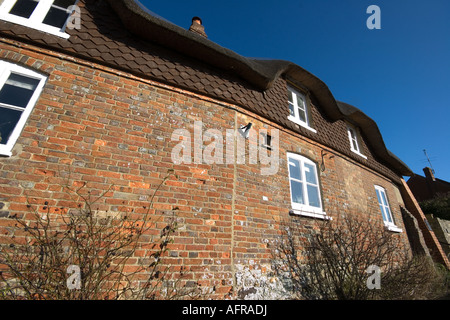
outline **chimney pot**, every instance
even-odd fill
[[[200,18],[196,16],[192,18],[192,23],[189,29],[189,31],[194,32],[206,38],[207,38],[201,18]]]
[[[197,17],[193,17],[192,20],[193,24],[195,22],[201,25],[202,25],[202,21],[201,18]]]

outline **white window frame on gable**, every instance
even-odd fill
[[[383,187],[376,185],[375,184],[375,189],[379,206],[382,216],[385,227],[390,231],[397,232],[402,232],[402,229],[396,226],[393,217],[390,207],[386,191]]]
[[[357,154],[363,158],[366,159],[368,157],[361,153],[360,135],[357,129],[351,125],[347,125],[347,130],[350,143],[350,147],[351,151]]]
[[[3,90],[6,84],[11,87],[25,88],[33,92],[28,99],[24,101],[22,106],[7,103],[0,101],[0,126],[5,120],[5,115],[2,116],[2,112],[15,112],[17,120],[12,120],[15,124],[8,137],[2,137],[0,144],[0,155],[8,157],[12,155],[12,150],[20,135],[34,107],[38,100],[47,79],[47,77],[38,73],[15,64],[3,61],[0,61],[0,99],[2,99]],[[36,83],[36,86],[30,90],[30,84],[20,82],[11,78],[12,75],[23,79],[27,79]],[[11,124],[8,122],[4,124]]]
[[[14,7],[18,1],[24,1],[22,0],[4,0],[0,7],[0,20],[2,20],[21,25],[57,36],[67,39],[71,36],[65,32],[67,24],[70,19],[69,11],[68,13],[68,17],[65,23],[61,28],[46,24],[44,22],[51,9],[58,10],[65,10],[67,9],[54,5],[55,0],[33,0],[38,2],[34,10],[28,18],[12,14],[10,12]],[[71,10],[75,7],[79,0],[75,0],[73,5],[68,7],[67,10]]]
[[[319,177],[316,163],[307,158],[297,154],[289,153],[287,155],[290,188],[291,206],[292,208],[291,213],[304,216],[323,219],[330,219],[323,210],[320,186],[319,181]]]
[[[288,99],[290,115],[288,117],[289,120],[317,134],[317,131],[310,126],[311,123],[308,102],[305,95],[296,90],[290,86],[288,86],[288,95],[289,93]]]

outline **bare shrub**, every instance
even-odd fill
[[[67,187],[69,193],[80,202],[78,208],[52,208],[46,204],[45,213],[28,204],[30,212],[27,217],[12,217],[15,221],[13,235],[0,244],[0,299],[49,299],[53,300],[78,299],[88,300],[109,299],[157,299],[200,298],[201,292],[197,286],[186,286],[183,281],[186,271],[182,268],[175,272],[171,266],[165,265],[163,261],[168,252],[178,227],[174,211],[169,214],[150,214],[155,194],[173,173],[171,172],[163,180],[152,196],[145,215],[128,213],[112,214],[95,210],[95,205],[109,190],[97,196],[86,190],[85,184],[76,189]]]
[[[329,221],[319,222],[305,234],[300,233],[297,225],[292,222],[282,223],[281,234],[273,249],[273,268],[276,274],[291,294],[293,299],[357,300],[376,299],[434,299],[443,296],[447,289],[442,272],[438,271],[436,267],[428,257],[413,257],[407,244],[402,243],[400,235],[386,230],[381,226],[370,221],[346,217],[339,221]],[[369,277],[373,274],[368,273],[374,266],[381,271],[379,289],[368,286]]]

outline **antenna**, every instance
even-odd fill
[[[423,150],[426,157],[430,165],[430,167],[432,171],[433,174],[435,174],[435,170],[434,170],[432,165],[431,162],[430,158],[428,156],[426,149]]]

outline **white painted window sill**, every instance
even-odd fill
[[[12,153],[6,153],[0,152],[0,157],[11,157],[12,155]]]
[[[290,214],[301,216],[309,217],[318,219],[327,220],[333,220],[332,217],[326,215],[325,211],[320,213],[308,211],[295,209],[291,209],[290,212]]]
[[[1,146],[0,148],[0,157],[10,157],[12,156],[12,152],[10,151],[2,150]]]
[[[351,151],[361,157],[367,160],[367,156],[366,156],[362,154],[356,150],[355,151],[352,147],[351,150]]]
[[[288,116],[288,120],[289,120],[309,130],[313,132],[313,133],[317,133],[317,131],[298,119],[294,117],[293,118],[290,114],[290,116]]]
[[[404,232],[403,231],[402,229],[398,227],[393,224],[385,223],[385,226],[386,230],[393,232],[400,233]]]

